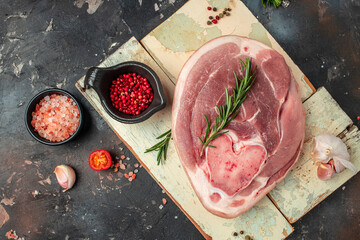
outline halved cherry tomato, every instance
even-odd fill
[[[96,171],[106,170],[107,169],[111,167],[112,161],[111,157],[108,151],[101,149],[103,150],[97,150],[91,153],[89,157],[89,164],[92,169]]]

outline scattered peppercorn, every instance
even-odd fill
[[[217,23],[220,19],[221,18],[225,17],[226,16],[230,16],[230,13],[227,11],[231,11],[231,8],[224,8],[224,10],[220,13],[219,14],[219,15],[214,16],[216,17],[210,16],[208,17],[211,21],[212,22],[208,21],[207,20],[207,24],[209,25],[213,24],[211,23],[217,24]],[[209,7],[206,9],[210,10],[212,9],[213,11],[217,11],[217,8],[216,7],[212,8]]]
[[[240,234],[244,234],[244,230],[243,232],[241,229]]]
[[[234,231],[233,236],[238,236],[238,234],[239,233],[235,232]]]
[[[207,6],[207,10],[211,11],[209,10],[213,9],[209,6],[208,8]]]

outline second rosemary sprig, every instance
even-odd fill
[[[276,8],[280,6],[282,4],[282,0],[262,0],[262,3],[265,8],[267,4],[269,6],[273,5],[275,8]]]
[[[246,98],[246,94],[250,89],[253,84],[256,77],[255,74],[257,67],[252,71],[252,58],[246,58],[245,63],[241,60],[242,79],[238,78],[235,72],[234,73],[236,84],[233,88],[233,96],[230,96],[227,88],[225,88],[226,100],[224,105],[220,106],[216,106],[218,111],[218,116],[215,121],[211,130],[211,122],[206,115],[204,115],[207,124],[206,129],[205,135],[199,138],[203,145],[200,154],[202,156],[206,147],[210,147],[215,148],[215,146],[210,145],[210,142],[216,138],[229,131],[220,131],[223,129],[236,117],[239,112],[238,108],[243,102]]]
[[[161,162],[162,165],[165,159],[166,161],[167,150],[169,142],[171,138],[171,129],[157,137],[156,139],[158,139],[165,138],[150,148],[146,149],[145,153],[156,151],[158,152],[157,157],[157,162],[158,166]]]

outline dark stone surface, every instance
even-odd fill
[[[149,0],[106,1],[91,15],[87,11],[89,5],[85,3],[81,8],[74,4],[85,1],[39,1],[3,0],[0,4],[0,116],[0,198],[1,204],[9,214],[10,220],[0,228],[0,239],[4,238],[5,233],[11,229],[27,239],[68,239],[202,239],[200,233],[167,196],[143,168],[139,169],[138,177],[131,183],[119,174],[111,171],[95,172],[88,167],[87,158],[93,150],[104,148],[109,150],[113,156],[127,155],[131,171],[136,160],[97,113],[74,87],[75,82],[92,66],[96,65],[133,35],[139,40],[183,5],[186,1]],[[325,86],[358,126],[356,118],[360,113],[360,28],[360,3],[355,0],[344,0],[292,1],[289,8],[263,8],[260,1],[248,0],[245,3],[264,25],[316,87]],[[56,86],[72,92],[83,105],[86,112],[86,126],[79,137],[72,142],[62,146],[52,147],[37,143],[26,131],[23,117],[26,105],[33,95],[46,88]],[[345,190],[339,189],[293,225],[296,230],[288,239],[357,239],[360,233],[360,210],[358,204],[360,178],[358,174],[345,184]],[[53,171],[58,164],[68,164],[76,170],[78,179],[73,189],[63,193],[57,183]],[[164,196],[168,202],[161,211],[159,206]],[[49,178],[51,184],[38,182]],[[52,20],[52,29],[46,31]],[[32,196],[36,189],[40,195]],[[154,3],[160,10],[155,11]]]

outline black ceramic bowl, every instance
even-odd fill
[[[116,120],[123,123],[139,123],[149,118],[156,112],[166,107],[166,98],[159,78],[151,68],[140,62],[131,61],[129,62],[124,62],[114,66],[106,68],[93,67],[88,70],[86,75],[84,85],[86,89],[90,87],[94,89],[98,95],[104,108],[109,115]],[[153,90],[154,97],[149,107],[138,115],[131,115],[121,112],[112,106],[110,95],[110,88],[112,81],[117,79],[120,75],[129,73],[134,72],[148,79],[150,85]]]
[[[31,136],[39,142],[48,145],[54,146],[63,144],[68,142],[75,138],[79,133],[83,125],[83,113],[82,108],[78,101],[77,101],[73,95],[66,91],[61,89],[54,88],[52,89],[47,89],[43,91],[42,91],[33,97],[28,104],[26,109],[25,116],[25,124],[27,129]],[[79,110],[80,119],[78,127],[74,134],[72,135],[68,138],[60,142],[52,142],[42,137],[36,132],[35,132],[33,127],[31,124],[32,118],[32,114],[34,111],[36,106],[40,101],[42,99],[46,96],[52,95],[50,94],[53,94],[64,95],[72,98],[77,105],[77,106]]]

